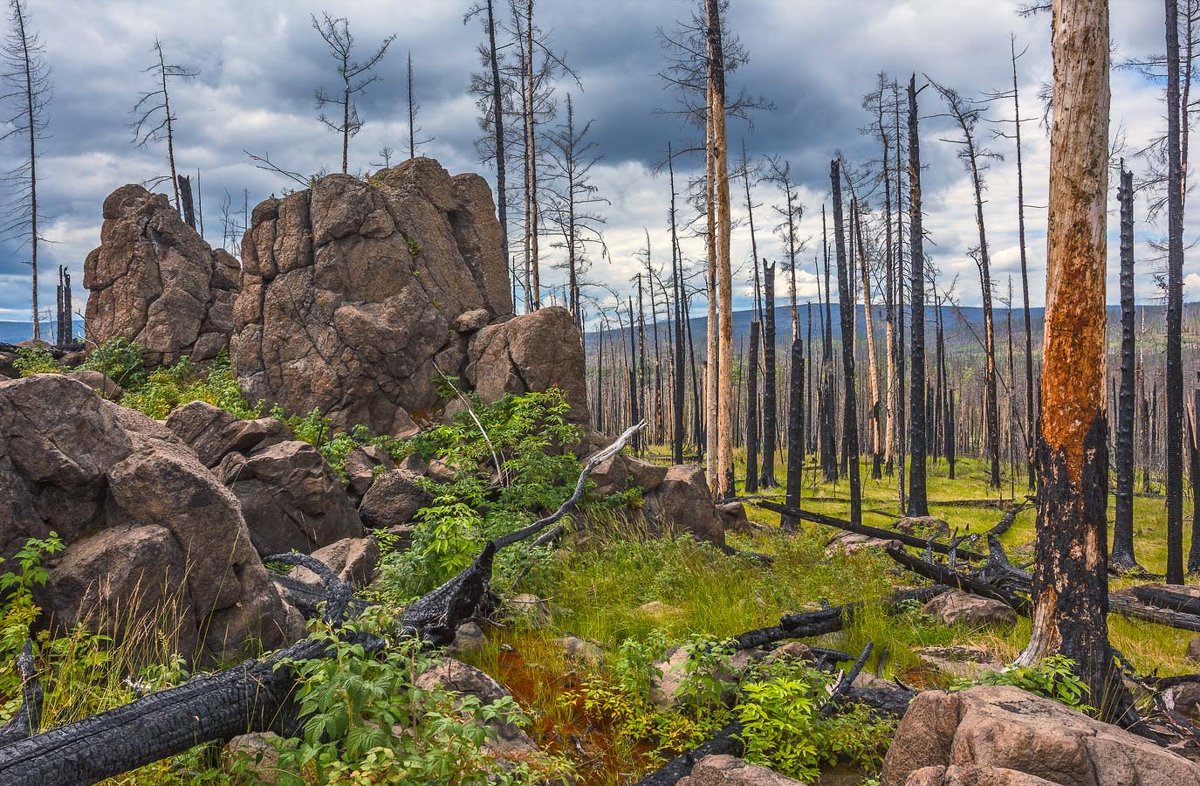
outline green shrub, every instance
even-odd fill
[[[387,613],[364,617],[339,631],[319,630],[313,634],[327,641],[332,656],[293,663],[299,677],[296,699],[306,720],[300,738],[280,744],[280,785],[335,784],[418,783],[433,786],[473,786],[545,783],[569,773],[564,760],[542,754],[523,754],[520,759],[502,761],[486,753],[484,746],[498,724],[528,725],[527,719],[510,696],[487,705],[474,696],[456,696],[441,688],[427,689],[416,686],[414,677],[436,664],[437,658],[423,652],[419,641],[389,641],[385,651],[366,657],[362,645],[346,639],[358,631],[381,634]]]
[[[1016,687],[1037,695],[1054,700],[1082,712],[1095,715],[1097,710],[1088,704],[1089,689],[1085,681],[1077,675],[1076,662],[1062,655],[1053,655],[1033,665],[1011,667],[998,672],[987,673],[975,680],[954,682],[952,690],[962,690],[978,685],[1003,685]]]
[[[118,384],[127,388],[139,387],[146,379],[142,347],[121,337],[115,337],[108,340],[91,352],[81,368],[99,371]]]
[[[741,738],[745,746],[745,759],[807,783],[819,777],[821,764],[832,765],[846,759],[868,770],[878,767],[890,741],[892,729],[890,723],[873,717],[866,708],[860,706],[848,708],[826,718],[818,717],[833,679],[830,675],[798,662],[784,662],[773,666],[763,679],[742,684],[743,697],[734,709],[734,714],[742,723]]]
[[[250,404],[239,387],[226,351],[222,350],[218,357],[211,362],[206,373],[202,373],[186,356],[172,366],[161,368],[150,373],[145,382],[126,392],[119,403],[156,419],[164,419],[173,409],[193,401],[203,401],[225,410],[239,418],[253,418],[261,416],[261,406]]]
[[[569,408],[560,390],[509,396],[488,406],[471,397],[471,411],[460,413],[454,422],[421,432],[406,445],[391,445],[393,456],[414,450],[427,459],[437,458],[456,470],[449,483],[421,480],[433,503],[416,513],[413,547],[405,553],[385,555],[381,563],[385,596],[402,603],[435,587],[470,563],[488,540],[531,524],[540,514],[556,509],[572,492],[581,468],[578,458],[565,447],[578,442],[578,429],[564,420]],[[521,573],[541,554],[515,548],[499,553],[496,566],[497,582]]]
[[[17,357],[12,364],[21,377],[27,377],[42,373],[62,373],[62,368],[53,357],[51,351],[43,345],[38,344],[31,346],[17,348]]]

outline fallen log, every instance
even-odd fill
[[[1003,602],[1024,616],[1029,616],[1031,612],[1030,601],[1010,590],[995,586],[983,580],[956,571],[936,563],[923,560],[908,553],[902,548],[892,544],[886,550],[887,555],[907,569],[933,581],[973,594]]]
[[[873,642],[868,641],[860,655],[853,665],[851,669],[843,674],[826,702],[819,710],[818,717],[827,717],[834,712],[857,677],[862,670],[874,647]]]
[[[739,737],[742,730],[741,721],[735,721],[719,731],[713,738],[699,746],[676,757],[661,768],[638,781],[634,786],[673,786],[690,774],[697,763],[706,756],[723,754],[740,755],[744,747]]]
[[[1200,632],[1200,616],[1155,607],[1144,604],[1120,592],[1116,592],[1109,595],[1109,612],[1136,619],[1152,622],[1173,628],[1195,632]]]
[[[202,743],[227,740],[249,732],[274,731],[282,736],[295,736],[302,722],[292,698],[296,686],[293,662],[330,656],[329,641],[311,637],[263,659],[253,659],[221,672],[196,676],[180,686],[152,694],[121,707],[4,745],[0,750],[0,782],[8,786],[86,786],[182,752]],[[554,513],[518,531],[489,542],[471,566],[407,608],[402,619],[403,634],[433,644],[449,643],[457,626],[473,616],[479,603],[487,596],[492,562],[497,550],[533,536],[560,520],[581,499],[587,478],[600,463],[620,451],[646,424],[640,423],[626,430],[615,442],[588,462],[581,472],[574,492]],[[349,606],[340,581],[329,571],[315,571],[322,580],[335,579],[325,600],[327,616],[331,610],[344,614]],[[378,652],[387,645],[381,638],[356,632],[347,639],[363,647],[364,654]],[[303,564],[294,554],[272,560]]]
[[[935,541],[922,539],[905,533],[855,523],[830,516],[766,501],[753,503],[764,509],[794,518],[840,529],[861,535],[887,540],[894,540],[915,548],[930,549],[935,552],[945,554],[955,553],[959,558],[970,560],[985,560],[986,555],[970,551],[956,549],[952,546]]]
[[[1032,497],[1027,497],[1027,501],[1020,504],[1007,511],[995,525],[986,533],[988,537],[999,537],[1008,531],[1021,513],[1030,507],[1034,498]]]
[[[1177,590],[1167,586],[1151,584],[1130,587],[1127,591],[1143,604],[1172,611],[1195,615],[1200,615],[1200,595],[1188,594],[1186,586]]]

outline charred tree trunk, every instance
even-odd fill
[[[758,491],[757,465],[759,440],[757,403],[758,399],[758,352],[760,337],[760,323],[755,319],[750,326],[750,344],[747,374],[747,413],[745,429],[746,433],[746,468],[745,491],[749,493]]]
[[[922,217],[921,168],[918,123],[916,78],[913,74],[908,87],[909,125],[910,233],[911,299],[911,352],[909,446],[911,455],[909,493],[907,512],[909,516],[929,516],[926,492],[925,400],[926,391],[924,351],[924,261]]]
[[[776,348],[777,344],[775,310],[775,277],[776,265],[767,266],[764,261],[763,277],[765,301],[765,324],[764,347],[765,378],[763,396],[763,453],[760,480],[761,488],[773,488],[778,485],[775,475],[775,456],[778,426],[778,413],[776,367]]]
[[[948,479],[956,479],[956,426],[955,395],[954,388],[949,388],[948,395],[946,413],[944,452],[948,463]]]
[[[1134,553],[1133,522],[1134,466],[1134,398],[1135,327],[1133,193],[1132,172],[1125,171],[1122,161],[1121,186],[1118,195],[1121,213],[1120,280],[1122,323],[1121,368],[1120,390],[1118,400],[1118,422],[1115,450],[1116,478],[1112,564],[1123,569],[1134,569],[1138,568]]]
[[[1018,223],[1025,336],[1025,445],[1028,488],[1033,491],[1036,484],[1035,465],[1032,448],[1035,432],[1032,336],[1027,265],[1026,234],[1024,206],[1023,156],[1021,138],[1021,122],[1018,76],[1016,63],[1015,37],[1011,42],[1013,70],[1013,93],[1015,116],[1014,120],[1018,187]]]
[[[1183,446],[1182,433],[1183,389],[1181,351],[1183,240],[1183,168],[1186,164],[1181,157],[1182,126],[1187,122],[1181,115],[1190,108],[1180,106],[1180,78],[1178,15],[1178,0],[1166,0],[1166,25],[1167,105],[1168,128],[1166,140],[1168,168],[1167,186],[1168,230],[1165,387],[1166,391],[1166,443],[1167,583],[1182,584],[1184,580],[1182,537]]]
[[[1109,17],[1107,0],[1055,0],[1053,5],[1054,101],[1051,149],[1044,364],[1042,374],[1038,450],[1040,478],[1033,586],[1034,610],[1030,643],[1017,662],[1029,665],[1058,652],[1073,660],[1090,690],[1090,701],[1109,721],[1133,721],[1133,710],[1108,640],[1107,520],[1108,466],[1104,379],[1105,353],[1106,202],[1108,181],[1109,61]]]
[[[675,306],[674,310],[675,330],[675,355],[673,405],[674,422],[673,439],[673,460],[675,464],[683,464],[684,440],[684,400],[685,380],[683,360],[685,356],[684,347],[684,321],[686,317],[685,298],[683,294],[682,268],[677,229],[676,195],[673,166],[673,150],[668,143],[668,163],[671,193],[670,215],[672,250],[672,281]]]
[[[789,507],[800,509],[804,456],[804,427],[803,386],[805,367],[803,341],[797,337],[792,340],[791,351],[791,364],[789,378],[789,412],[787,434],[788,439],[787,456],[786,503]],[[784,516],[781,521],[782,528],[786,531],[795,531],[797,522],[794,517]]]
[[[853,333],[854,329],[854,297],[849,284],[849,262],[846,251],[841,194],[841,170],[840,161],[836,159],[831,163],[831,177],[839,293],[839,303],[844,384],[844,409],[843,426],[850,491],[851,521],[861,524],[861,493],[855,381],[855,366]]]
[[[183,217],[185,222],[193,229],[197,228],[190,177],[183,175],[177,175],[177,187],[180,198]]]

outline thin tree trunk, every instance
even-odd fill
[[[872,302],[870,280],[867,256],[865,250],[861,216],[856,200],[852,209],[856,235],[860,266],[864,308],[864,318],[866,334],[868,386],[868,426],[871,432],[872,454],[871,477],[876,480],[882,477],[882,461],[883,441],[877,363],[873,327]]]
[[[861,494],[855,382],[855,363],[853,347],[854,313],[854,299],[849,282],[850,261],[847,257],[841,194],[841,169],[839,160],[834,159],[831,164],[831,175],[835,239],[839,289],[839,303],[844,383],[844,409],[843,428],[850,486],[850,520],[857,524],[861,523]]]
[[[776,362],[775,278],[776,264],[768,266],[764,265],[764,284],[766,327],[764,341],[765,386],[763,393],[764,424],[762,461],[760,483],[763,488],[773,488],[778,485],[775,475],[775,457],[778,423],[778,414]]]
[[[1121,212],[1120,291],[1122,318],[1121,371],[1117,418],[1118,422],[1115,451],[1116,476],[1114,529],[1111,562],[1119,568],[1134,569],[1137,565],[1134,551],[1133,514],[1134,468],[1134,427],[1135,323],[1133,194],[1132,172],[1126,172],[1122,161],[1121,186],[1118,195]]]
[[[787,506],[797,509],[801,507],[801,494],[803,471],[804,447],[804,431],[803,384],[805,369],[803,341],[797,337],[792,340],[791,351],[791,364],[789,376],[789,404],[786,493],[785,497]],[[784,517],[781,521],[782,528],[786,531],[794,531],[798,522],[793,517]]]
[[[916,75],[911,77],[908,89],[909,119],[910,238],[911,292],[911,356],[909,438],[911,453],[909,496],[907,510],[909,516],[929,516],[926,494],[925,397],[924,328],[924,260],[922,222],[921,166],[918,127]]]
[[[1033,490],[1036,485],[1035,465],[1032,448],[1035,430],[1032,337],[1027,260],[1026,232],[1024,208],[1024,187],[1019,90],[1015,48],[1015,36],[1010,41],[1013,69],[1013,93],[1015,117],[1015,136],[1018,190],[1018,227],[1025,336],[1025,399],[1026,419],[1024,432],[1028,489]]]
[[[757,403],[758,399],[758,353],[760,338],[760,323],[754,319],[750,326],[750,340],[747,387],[746,447],[746,468],[745,491],[749,493],[758,491],[758,444],[759,440]]]
[[[506,158],[504,128],[503,96],[499,70],[499,58],[496,41],[496,24],[494,14],[494,0],[486,0],[490,64],[492,76],[492,109],[497,178],[496,190],[498,217],[501,234],[501,250],[507,259],[509,255],[506,168]]]
[[[673,164],[673,153],[669,143],[668,148],[668,162],[671,192],[670,215],[672,250],[672,278],[674,290],[675,310],[675,348],[676,360],[674,370],[674,424],[673,459],[676,464],[683,464],[684,428],[684,392],[685,382],[683,362],[684,356],[684,337],[685,301],[681,276],[681,264],[677,230],[676,197]]]
[[[1183,206],[1183,163],[1181,152],[1182,126],[1186,124],[1182,114],[1188,108],[1180,106],[1180,75],[1178,17],[1178,0],[1166,0],[1167,115],[1168,127],[1166,142],[1168,153],[1168,237],[1165,382],[1166,394],[1166,481],[1167,549],[1166,581],[1170,584],[1182,584],[1184,580],[1182,537],[1183,444],[1182,437],[1183,385],[1181,353],[1182,286],[1184,213]]]

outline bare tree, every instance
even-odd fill
[[[1120,291],[1122,327],[1120,390],[1118,400],[1118,421],[1115,450],[1116,476],[1114,530],[1111,562],[1120,569],[1137,569],[1134,548],[1133,505],[1134,481],[1134,445],[1135,353],[1134,231],[1133,216],[1133,173],[1125,171],[1123,160],[1121,166],[1121,184],[1118,194],[1121,212],[1120,263]]]
[[[139,147],[146,146],[149,142],[166,141],[169,174],[174,196],[174,205],[177,211],[182,210],[174,152],[174,124],[177,118],[171,111],[169,88],[170,81],[178,78],[189,79],[199,75],[197,70],[166,62],[164,50],[157,38],[152,49],[156,55],[156,62],[145,69],[145,73],[154,73],[156,80],[155,89],[142,94],[132,111],[138,118],[132,125],[135,144]]]
[[[925,420],[926,384],[924,322],[924,268],[925,262],[922,207],[921,168],[916,77],[913,73],[908,86],[909,160],[908,168],[910,192],[911,332],[911,355],[909,437],[911,459],[907,516],[929,516],[926,492],[926,427]]]
[[[479,48],[480,59],[486,71],[472,75],[471,89],[482,112],[479,122],[486,135],[482,145],[477,142],[477,149],[481,150],[484,161],[493,160],[497,170],[497,206],[501,235],[501,247],[505,256],[509,255],[505,129],[505,86],[501,80],[500,65],[501,57],[497,45],[497,23],[494,11],[494,0],[485,0],[472,6],[464,18],[464,24],[477,15],[481,17],[488,41]]]
[[[383,58],[396,36],[388,36],[372,54],[364,60],[357,60],[354,55],[355,40],[350,30],[348,19],[344,17],[335,17],[323,11],[321,18],[311,14],[312,26],[326,44],[330,57],[334,60],[341,85],[338,93],[331,93],[323,87],[317,89],[314,94],[316,109],[320,112],[318,119],[331,131],[340,134],[342,141],[342,174],[348,173],[348,151],[350,139],[358,134],[363,125],[355,103],[355,96],[359,95],[380,78],[373,70]],[[326,107],[333,107],[340,112],[340,118],[333,120],[325,111]]]
[[[782,194],[784,201],[783,206],[775,206],[774,210],[781,218],[780,224],[776,226],[776,232],[784,246],[787,261],[786,270],[790,278],[789,291],[793,340],[799,336],[796,268],[798,255],[804,248],[805,243],[798,238],[799,224],[803,217],[804,206],[799,200],[798,187],[792,175],[790,162],[776,156],[767,158],[768,170],[766,180],[776,186]]]
[[[0,228],[3,235],[29,244],[32,279],[32,335],[35,340],[41,339],[38,284],[39,211],[37,192],[38,180],[38,143],[43,137],[47,122],[45,109],[50,95],[49,69],[46,63],[44,43],[32,28],[27,6],[20,0],[10,0],[9,30],[3,45],[4,72],[0,76],[4,92],[0,97],[0,103],[12,106],[12,111],[4,119],[5,130],[0,139],[19,138],[28,150],[17,165],[4,174],[4,180],[11,184],[14,195]]]
[[[1030,643],[1017,662],[1028,665],[1060,652],[1070,659],[1091,690],[1090,701],[1108,720],[1132,721],[1129,698],[1108,641],[1108,602],[1106,517],[1108,468],[1105,392],[1105,303],[1109,111],[1110,107],[1108,0],[1054,0],[1053,40],[1055,96],[1051,142],[1044,366],[1042,375],[1038,454],[1040,477],[1033,585],[1034,609]]]
[[[982,106],[965,100],[957,91],[942,86],[930,80],[931,85],[942,95],[951,116],[961,130],[962,138],[954,141],[959,147],[959,156],[970,175],[975,202],[975,215],[979,244],[974,253],[981,279],[981,294],[984,316],[985,362],[985,403],[987,450],[990,463],[989,485],[994,488],[1000,488],[999,413],[990,254],[983,208],[986,185],[984,177],[989,161],[1001,156],[979,146],[976,131],[983,112]]]
[[[418,140],[422,130],[417,123],[417,116],[421,107],[415,98],[414,75],[411,52],[410,50],[407,54],[407,67],[406,71],[409,144],[409,158],[415,158],[418,147],[434,140],[431,138]]]
[[[566,250],[566,260],[560,265],[566,267],[568,275],[568,306],[578,326],[582,329],[582,314],[580,292],[582,277],[587,268],[587,246],[597,246],[603,256],[608,257],[601,229],[606,220],[595,210],[599,206],[608,203],[591,180],[591,170],[601,157],[594,152],[595,144],[587,140],[592,121],[577,129],[575,125],[572,99],[569,93],[566,98],[566,123],[549,137],[551,171],[549,192],[548,219],[558,228],[563,240],[555,246]]]

